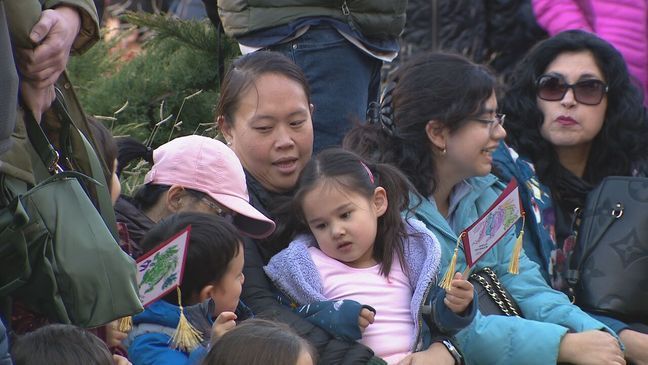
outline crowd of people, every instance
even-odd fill
[[[214,117],[220,139],[194,135],[178,137],[153,149],[130,137],[114,138],[100,121],[85,116],[64,71],[70,51],[82,52],[98,39],[98,17],[91,0],[13,2],[0,0],[0,240],[1,267],[0,276],[0,365],[65,364],[226,364],[469,364],[648,364],[648,310],[639,318],[581,304],[570,281],[570,261],[578,244],[577,223],[590,194],[607,176],[647,177],[648,173],[648,122],[645,70],[646,44],[647,7],[624,6],[645,16],[633,23],[637,55],[607,25],[604,1],[579,2],[525,1],[514,11],[536,19],[551,37],[527,45],[519,61],[484,65],[489,51],[480,46],[463,55],[435,43],[406,54],[381,82],[381,63],[394,60],[400,45],[413,41],[405,21],[416,1],[347,1],[334,5],[318,0],[297,7],[283,1],[261,1],[242,10],[237,1],[204,1],[208,13],[217,5],[223,31],[238,41],[243,55],[232,62],[221,84]],[[80,193],[95,206],[115,250],[102,252],[108,262],[131,265],[133,272],[109,277],[110,269],[82,271],[77,275],[102,275],[107,287],[135,288],[135,262],[190,228],[181,281],[178,286],[145,306],[125,300],[107,308],[100,299],[108,293],[102,287],[76,294],[99,325],[82,325],[67,282],[58,280],[58,266],[76,267],[57,232],[89,223],[66,221],[65,210],[58,210],[56,227],[43,227],[22,199],[52,181],[78,180]],[[470,257],[458,243],[475,222],[490,214],[511,181],[516,181],[524,217],[467,270]],[[139,158],[151,165],[143,183],[130,197],[120,193],[120,171]],[[648,260],[641,237],[623,242],[641,266]],[[621,275],[600,262],[596,272],[584,271],[579,275]],[[64,310],[62,314],[32,304],[47,298]],[[640,291],[646,278],[627,277],[626,285]],[[488,4],[483,11],[497,13]]]

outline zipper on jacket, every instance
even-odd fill
[[[422,329],[423,327],[422,310],[427,297],[433,285],[436,285],[435,280],[431,280],[430,285],[429,284],[424,293],[423,298],[419,305],[418,316],[417,314],[418,329],[415,342],[414,342],[412,352],[416,352],[419,346],[419,342],[421,341]],[[431,301],[431,305],[433,305],[432,303]]]
[[[432,22],[431,31],[431,39],[432,51],[438,51],[438,39],[439,35],[438,28],[438,0],[431,0],[431,24]]]

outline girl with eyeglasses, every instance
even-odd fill
[[[459,234],[478,219],[501,194],[505,185],[491,174],[493,152],[506,135],[497,114],[498,107],[495,76],[486,68],[457,55],[431,53],[422,55],[403,65],[386,91],[376,122],[351,130],[344,145],[373,159],[394,164],[406,174],[416,188],[411,194],[410,209],[439,239],[442,251],[440,272],[448,271]],[[516,238],[511,230],[475,264],[474,273],[489,267],[522,311],[521,316],[496,315],[485,310],[487,302],[480,299],[479,311],[470,325],[456,334],[457,347],[463,355],[465,364],[511,364],[542,365],[566,362],[577,364],[625,364],[618,341],[606,327],[569,302],[563,294],[549,287],[541,275],[537,264],[528,259],[522,252],[519,258],[519,274],[515,275],[508,270]],[[461,248],[457,255],[456,270],[466,269],[466,257]]]
[[[572,222],[575,208],[584,206],[587,195],[606,176],[646,176],[648,152],[648,123],[642,103],[642,92],[630,79],[626,65],[621,55],[612,45],[592,34],[581,31],[567,31],[540,43],[531,50],[512,76],[512,82],[503,102],[503,109],[510,119],[507,125],[508,141],[517,153],[512,154],[503,146],[495,154],[496,169],[500,178],[507,180],[514,177],[521,182],[523,199],[528,208],[527,231],[536,238],[525,243],[524,249],[528,256],[539,264],[546,279],[554,288],[569,293],[566,277],[568,256],[573,248]],[[626,356],[632,363],[648,364],[648,327],[644,324],[627,324],[608,317],[595,316],[617,333],[625,346]],[[627,285],[639,285],[637,281],[645,278],[632,278]]]

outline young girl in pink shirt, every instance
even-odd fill
[[[451,288],[447,293],[435,285],[439,267],[440,249],[436,237],[419,222],[400,215],[408,207],[410,184],[398,170],[386,164],[370,164],[352,153],[341,149],[325,150],[310,161],[301,174],[294,202],[296,215],[310,233],[300,236],[285,249],[271,259],[265,272],[294,305],[302,306],[296,310],[321,327],[342,338],[359,341],[371,348],[380,357],[390,364],[408,363],[417,357],[437,357],[439,344],[448,346],[444,354],[450,360],[461,361],[460,355],[447,340],[434,345],[433,336],[451,335],[468,325],[474,316],[477,308],[472,285],[456,272]]]

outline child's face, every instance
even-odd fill
[[[214,301],[216,305],[216,312],[213,316],[217,316],[224,311],[229,311],[234,312],[238,304],[244,281],[244,276],[242,272],[244,261],[244,249],[241,243],[237,254],[230,262],[228,266],[228,270],[218,284],[215,285],[211,291],[211,297]]]
[[[354,268],[365,268],[373,266],[377,263],[373,258],[373,251],[377,230],[377,220],[385,212],[387,205],[386,191],[381,187],[377,187],[371,199],[354,191],[343,191],[345,188],[333,182],[323,182],[304,195],[302,207],[306,221],[315,237],[321,250],[327,255]]]

